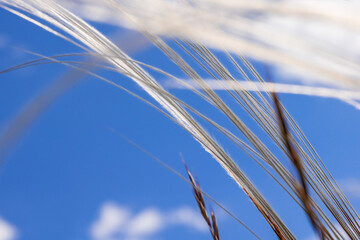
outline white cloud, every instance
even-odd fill
[[[189,207],[182,207],[168,211],[161,211],[155,208],[148,208],[134,215],[129,208],[117,205],[115,203],[107,202],[101,207],[99,216],[97,220],[95,220],[90,229],[90,234],[93,240],[118,240],[122,239],[131,240],[143,240],[148,239],[161,231],[168,226],[183,226],[192,228],[197,231],[205,232],[207,231],[207,227],[199,212]]]
[[[163,228],[165,224],[164,219],[165,221],[164,217],[158,210],[154,209],[147,209],[142,212],[136,216],[130,221],[128,226],[127,233],[130,235],[149,235],[157,232]]]
[[[334,224],[334,225],[336,229],[342,238],[344,240],[350,240],[349,236],[346,233],[342,227],[337,223]],[[319,236],[317,235],[313,235],[304,239],[307,240],[318,240],[319,238]],[[338,238],[332,235],[332,239],[338,239]]]
[[[91,228],[91,234],[94,239],[107,239],[116,233],[122,230],[128,219],[129,219],[130,213],[128,209],[120,207],[113,203],[109,202],[102,206],[100,215],[98,219],[94,223]]]
[[[180,224],[188,226],[193,228],[199,231],[205,231],[207,230],[207,226],[204,220],[197,210],[196,212],[193,208],[187,207],[183,207],[178,209],[171,212],[168,216],[168,221],[174,224]]]
[[[351,197],[356,198],[360,198],[360,180],[358,179],[344,179],[346,180],[342,180],[339,182],[341,186],[341,189],[347,194]]]
[[[0,240],[14,240],[16,238],[17,232],[16,228],[9,223],[4,220],[0,218]]]
[[[6,47],[8,42],[8,38],[6,36],[2,35],[0,35],[0,48],[2,48]]]

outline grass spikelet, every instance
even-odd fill
[[[220,240],[218,227],[216,218],[215,214],[213,210],[210,211],[211,219],[209,216],[207,212],[205,201],[198,181],[194,179],[183,158],[182,159],[183,163],[185,167],[187,174],[192,186],[194,195],[195,198],[201,213],[204,219],[208,226],[212,236],[214,240]]]
[[[290,160],[291,160],[298,173],[300,179],[300,183],[297,188],[300,194],[300,198],[305,208],[305,212],[306,212],[314,228],[318,233],[321,239],[328,239],[328,234],[325,228],[319,219],[313,207],[309,193],[308,187],[306,182],[306,178],[302,161],[291,141],[290,133],[287,126],[283,111],[281,107],[279,99],[276,92],[273,90],[272,95],[273,99],[275,108],[277,115],[280,129],[282,134],[286,149],[287,149],[290,156]]]

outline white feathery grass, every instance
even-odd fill
[[[299,38],[296,34],[306,29],[308,16],[317,27],[325,25],[325,30],[338,31],[342,34],[350,34],[348,41],[355,41],[358,37],[357,27],[360,21],[356,12],[360,5],[355,3],[340,4],[340,1],[309,2],[291,1],[231,1],[199,0],[195,2],[155,0],[111,1],[100,2],[87,0],[75,1],[55,0],[0,0],[0,6],[85,50],[88,55],[95,55],[105,60],[111,66],[103,65],[98,66],[127,76],[144,89],[164,110],[147,102],[173,120],[193,136],[221,165],[246,193],[266,219],[280,239],[296,239],[291,231],[244,173],[223,149],[189,113],[192,112],[211,124],[251,157],[305,210],[298,183],[283,162],[270,149],[216,93],[215,89],[225,90],[242,109],[247,112],[250,116],[270,138],[279,150],[290,159],[283,135],[279,129],[277,116],[272,107],[272,96],[268,93],[273,91],[325,97],[335,97],[358,107],[359,94],[358,67],[356,63],[360,47],[350,51],[344,46],[335,46],[331,43],[324,42],[311,33]],[[323,233],[326,238],[344,239],[331,220],[335,218],[341,229],[352,239],[360,238],[359,217],[305,136],[285,108],[281,107],[291,132],[290,138],[304,163],[304,173],[306,180],[320,201],[310,199],[314,213],[325,227]],[[133,60],[103,35],[75,14],[64,8],[62,4],[86,17],[93,16],[92,20],[110,22],[135,29],[143,33],[149,40],[169,57],[190,79],[179,79],[161,70]],[[285,66],[303,68],[302,72],[319,74],[328,84],[335,83],[343,87],[353,87],[355,91],[282,84],[266,83],[242,54]],[[241,138],[229,131],[183,101],[166,91],[144,68],[149,68],[177,81],[177,86],[184,86],[200,96],[229,119],[241,134]],[[211,79],[201,78],[194,68],[189,64],[162,39],[160,35],[169,37],[209,75]],[[213,53],[206,47],[230,51],[225,52],[229,60],[247,81],[238,81]],[[59,63],[81,70],[81,63],[74,61],[63,61],[56,59],[62,56],[50,57],[39,56],[44,60]],[[15,68],[41,64],[34,61]],[[122,87],[104,78],[93,75],[117,87]],[[248,76],[240,65],[246,66],[252,76]],[[285,26],[290,20],[291,26]]]
[[[295,84],[274,83],[268,82],[264,83],[244,81],[240,80],[233,81],[227,80],[221,80],[222,84],[219,81],[211,79],[204,79],[207,85],[206,87],[213,90],[227,90],[223,85],[228,85],[230,89],[234,90],[243,91],[266,92],[275,92],[280,93],[311,96],[327,98],[334,98],[345,102],[351,105],[360,110],[360,104],[356,101],[360,100],[360,91],[343,90],[334,88],[307,86]],[[182,84],[177,81],[171,80],[166,80],[164,87],[171,89],[183,89],[188,90],[188,85],[198,89],[196,82],[192,80],[182,79],[180,80],[187,85]]]
[[[291,68],[301,76],[320,79],[326,83],[359,88],[359,73],[360,33],[359,29],[360,21],[360,4],[356,1],[329,0],[325,1],[290,0],[278,1],[258,0],[254,1],[238,0],[225,0],[221,1],[209,0],[198,0],[190,3],[186,1],[152,0],[109,0],[105,1],[81,0],[72,1],[58,0],[73,10],[81,16],[93,21],[115,24],[138,30],[149,31],[158,35],[183,38],[203,43],[210,47],[221,50],[224,48],[233,53],[241,54],[274,64],[283,69]]]
[[[178,104],[162,93],[164,91],[155,80],[150,77],[145,71],[136,64],[132,62],[122,60],[118,58],[103,57],[110,63],[121,70],[128,73],[134,81],[138,83],[143,89],[166,109],[176,120],[185,129],[194,136],[194,137],[224,168],[228,173],[239,185],[251,199],[256,202],[277,225],[288,239],[295,239],[290,231],[256,188],[225,152],[185,110]],[[35,0],[21,1],[13,1],[1,0],[0,4],[12,7],[14,13],[18,13],[17,9],[27,12],[52,24],[60,29],[70,35],[92,51],[105,56],[111,55],[131,59],[100,33],[85,22],[68,11],[53,1],[39,1]],[[46,30],[50,29],[47,26]]]

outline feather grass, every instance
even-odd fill
[[[274,90],[269,91],[269,83],[265,82],[246,58],[239,54],[243,52],[262,59],[285,64],[289,63],[342,81],[340,85],[358,88],[358,82],[353,76],[346,74],[337,68],[324,68],[319,65],[313,66],[311,62],[296,57],[284,51],[278,56],[279,52],[258,45],[257,41],[249,41],[239,37],[230,36],[219,30],[219,26],[235,23],[227,17],[232,16],[234,9],[240,8],[244,11],[266,11],[273,13],[302,17],[309,13],[312,17],[344,24],[350,28],[355,26],[358,20],[355,15],[349,15],[353,21],[354,26],[343,19],[344,15],[328,15],[332,11],[322,13],[314,10],[307,12],[305,4],[300,10],[293,7],[297,4],[285,6],[274,5],[261,1],[256,4],[241,5],[241,2],[226,1],[221,5],[213,1],[199,1],[182,5],[177,14],[172,15],[176,18],[182,14],[196,13],[194,26],[175,35],[174,26],[163,26],[160,30],[156,24],[163,23],[162,15],[154,22],[143,22],[148,18],[144,14],[153,12],[142,10],[137,1],[131,2],[111,1],[112,10],[120,13],[124,22],[139,30],[189,77],[191,84],[159,69],[133,60],[112,42],[82,19],[59,4],[67,2],[46,0],[0,0],[0,6],[9,11],[76,45],[88,55],[94,55],[105,60],[106,64],[97,66],[125,75],[134,81],[161,106],[156,106],[122,87],[118,84],[88,71],[84,67],[87,63],[59,60],[62,56],[47,57],[37,54],[40,59],[36,60],[4,70],[2,73],[37,64],[60,63],[75,69],[86,72],[124,90],[154,107],[179,125],[196,139],[226,171],[242,189],[264,217],[279,239],[296,239],[292,232],[248,177],[234,161],[200,124],[193,115],[199,116],[227,137],[261,166],[308,215],[314,227],[323,239],[345,239],[334,225],[333,218],[350,239],[360,239],[359,216],[343,193],[323,162],[291,116],[279,101]],[[238,132],[231,132],[182,100],[169,93],[146,71],[145,67],[160,72],[198,95],[230,121]],[[282,154],[276,153],[268,147],[215,91],[209,82],[198,73],[193,66],[184,59],[184,54],[191,58],[195,63],[200,68],[227,93],[239,108],[243,109],[269,138]],[[215,47],[223,50],[224,46],[233,52],[224,51],[229,61],[249,84],[260,86],[262,90],[257,89],[252,93],[236,78],[207,46]],[[258,37],[259,29],[250,30],[247,24],[255,19],[237,15],[235,28],[246,30]],[[281,156],[285,156],[288,162],[292,162],[300,176],[300,184],[290,172]],[[170,36],[170,40],[179,47],[183,54],[179,54],[158,36],[165,33]],[[344,56],[332,55],[337,59],[341,59],[342,66],[356,70],[350,56],[345,59]],[[213,27],[205,26],[205,34],[200,36],[194,31],[205,18]],[[208,6],[217,6],[226,13],[214,19]],[[347,90],[341,98],[357,106],[355,101],[357,92],[352,95]],[[206,215],[214,236],[216,230],[214,217],[211,213],[211,218]],[[154,10],[158,11],[158,7],[169,3],[160,0],[160,6],[155,6]],[[310,188],[319,201],[310,196]],[[178,27],[185,23],[177,19]],[[166,5],[170,10],[179,3],[172,6]],[[271,106],[275,102],[275,111]],[[90,2],[83,1],[84,6]]]

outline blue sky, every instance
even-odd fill
[[[276,239],[271,230],[247,198],[214,159],[210,157],[190,135],[154,109],[122,91],[93,77],[83,78],[55,100],[33,122],[7,157],[0,169],[0,237],[8,235],[7,240],[18,239],[51,239],[90,240],[98,238],[119,240],[192,239],[211,239],[202,222],[190,187],[173,174],[110,130],[114,129],[143,147],[180,172],[186,175],[179,155],[181,151],[193,173],[197,176],[203,189],[228,208],[264,239]],[[360,167],[357,160],[360,155],[359,143],[360,130],[357,126],[360,116],[359,111],[337,100],[285,95],[281,95],[281,99],[307,135],[335,177],[344,184],[355,207],[359,207],[359,185],[358,174]],[[79,52],[74,46],[1,9],[0,14],[0,70],[35,58],[13,46],[46,55]],[[68,72],[68,68],[59,64],[51,64],[32,67],[4,74],[0,78],[0,134],[21,109],[52,83]],[[224,147],[249,175],[301,240],[310,237],[312,233],[305,216],[289,200],[245,154],[229,147]],[[218,215],[221,239],[254,239],[246,230],[211,203]],[[154,65],[181,76],[177,68],[152,46],[145,46],[139,51],[132,51],[131,56],[138,60]],[[125,77],[111,73],[99,71],[103,76],[112,78],[133,91],[150,100],[142,90]],[[186,99],[197,107],[205,107],[203,103],[187,91],[172,89],[172,93]],[[106,34],[118,33],[117,29],[107,26],[95,25]],[[216,119],[223,119],[209,109],[208,113]],[[262,64],[255,63],[261,72]],[[121,30],[120,34],[129,34]],[[161,76],[154,74],[160,80]],[[220,140],[224,140],[213,133]]]

